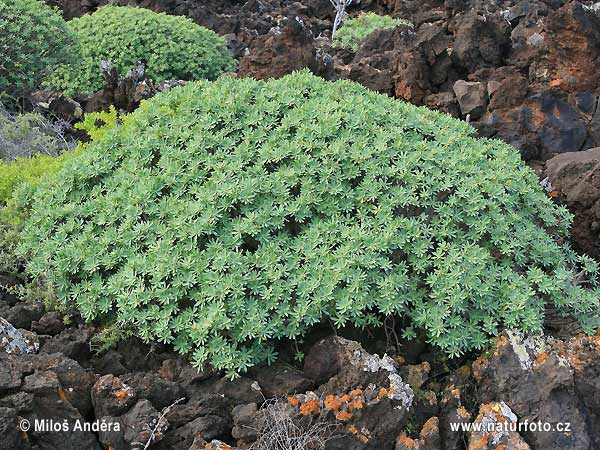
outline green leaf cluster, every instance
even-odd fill
[[[579,260],[563,243],[572,218],[566,210],[553,204],[538,185],[536,175],[523,164],[513,147],[495,140],[477,139],[471,126],[445,115],[380,95],[349,81],[327,82],[302,71],[269,82],[225,77],[214,82],[200,81],[159,94],[87,147],[80,157],[67,161],[62,171],[36,190],[31,212],[22,235],[21,253],[31,256],[29,271],[34,275],[46,274],[63,306],[79,310],[85,319],[109,319],[146,339],[173,344],[178,351],[191,354],[197,365],[209,364],[232,375],[275,355],[271,343],[279,339],[301,337],[315,324],[327,320],[339,327],[377,325],[386,315],[400,315],[452,356],[480,347],[502,326],[537,332],[542,326],[546,304],[585,319],[587,329],[600,325],[595,262],[583,260],[589,287],[574,282]]]
[[[109,111],[102,111],[90,113],[85,115],[83,121],[79,122],[74,125],[75,128],[86,132],[90,139],[92,141],[100,139],[106,132],[118,124],[119,116],[114,105],[110,105]]]
[[[80,153],[80,148],[66,152],[54,157],[49,155],[37,154],[31,157],[23,157],[10,162],[0,162],[0,219],[9,222],[18,221],[23,212],[24,201],[23,200],[29,193],[33,191],[40,182],[46,178],[60,171],[65,161]],[[20,198],[16,199],[18,193]]]
[[[77,59],[78,53],[78,45],[76,37],[56,10],[39,0],[0,0],[0,93],[14,98],[18,98],[28,91],[38,87],[51,69],[59,64],[71,62]]]
[[[46,83],[50,86],[64,90],[68,95],[81,94],[90,94],[102,88],[104,84],[100,68],[101,61],[106,60],[111,61],[118,70],[123,75],[140,61],[144,63],[147,76],[155,81],[174,79],[190,80],[201,79],[215,79],[224,72],[235,69],[235,61],[226,48],[224,39],[212,31],[196,24],[189,18],[164,14],[141,8],[110,6],[100,8],[92,14],[71,20],[67,23],[77,36],[81,44],[83,56],[79,62],[62,65]]]
[[[360,46],[361,42],[369,35],[376,31],[394,28],[400,25],[407,25],[412,26],[411,22],[404,19],[396,19],[389,16],[382,16],[371,12],[361,15],[355,18],[344,21],[343,26],[336,32],[333,44],[334,47],[347,49],[356,52]]]

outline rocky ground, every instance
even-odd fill
[[[60,316],[0,292],[0,415],[0,450],[38,449],[42,450],[149,449],[314,448],[318,439],[327,439],[327,450],[574,449],[600,449],[600,336],[524,337],[507,330],[483,356],[443,362],[425,345],[401,347],[398,351],[382,357],[387,346],[351,335],[354,340],[331,336],[313,340],[301,365],[285,357],[273,367],[259,367],[233,382],[214,372],[196,370],[184,359],[163,346],[148,346],[133,338],[100,355],[94,349],[95,327],[77,322],[65,324]],[[348,9],[352,16],[368,10],[410,20],[414,25],[377,32],[366,39],[356,53],[331,48],[332,8],[328,0],[201,0],[123,0],[115,3],[140,5],[154,10],[187,15],[227,37],[228,45],[240,62],[236,76],[277,77],[304,67],[328,79],[349,78],[378,91],[470,121],[482,136],[502,139],[516,146],[555,198],[575,212],[574,243],[582,251],[600,258],[600,106],[600,4],[588,1],[536,0],[510,1],[360,0]],[[142,100],[177,83],[153,84],[137,72],[125,77],[106,69],[107,87],[90,98],[67,99],[59,93],[37,92],[33,102],[70,119],[111,104],[130,111]],[[463,423],[501,424],[516,422],[570,423],[568,432],[498,431],[452,431],[452,425]],[[99,421],[119,425],[119,430],[53,432],[18,429],[23,420],[56,424]],[[93,10],[109,0],[64,0],[59,4],[68,19]],[[276,446],[265,437],[279,436],[284,441],[299,429],[306,442]]]
[[[358,342],[338,336],[327,336],[310,345],[302,366],[280,362],[270,367],[259,367],[232,382],[216,372],[195,370],[185,359],[160,346],[148,346],[133,338],[102,354],[94,353],[93,337],[97,331],[92,326],[74,323],[66,327],[59,315],[25,303],[15,303],[5,296],[0,302],[0,315],[9,318],[19,329],[0,319],[0,442],[1,450],[184,449],[261,449],[324,448],[328,450],[481,449],[572,449],[591,450],[600,446],[600,336],[577,336],[563,341],[549,336],[524,337],[515,332],[506,331],[485,354],[454,369],[439,363],[434,354],[404,349],[393,357],[369,353]],[[462,423],[509,423],[518,422],[570,423],[570,428],[563,432],[455,431],[451,428]],[[294,447],[289,435],[293,429],[301,436],[319,436],[327,441],[325,447]],[[66,424],[71,432],[34,430],[35,424]],[[106,423],[105,430],[72,431],[76,423]],[[33,425],[27,433],[18,429],[24,419]],[[277,434],[288,443],[275,446],[273,436]]]

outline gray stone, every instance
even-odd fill
[[[462,115],[470,115],[470,118],[474,120],[480,118],[486,110],[488,103],[488,95],[486,83],[480,82],[468,82],[463,80],[459,80],[454,83],[453,89],[459,104]]]
[[[17,354],[36,353],[39,349],[39,344],[36,336],[32,333],[25,331],[19,331],[5,319],[0,317],[0,352],[4,352],[10,354]]]

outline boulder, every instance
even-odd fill
[[[589,449],[600,444],[600,431],[595,424],[599,423],[600,403],[590,398],[600,398],[600,382],[584,380],[597,380],[600,375],[600,354],[597,350],[600,343],[600,336],[581,336],[565,341],[542,335],[534,336],[525,336],[515,331],[507,331],[498,338],[495,349],[490,356],[479,358],[473,365],[473,373],[478,384],[478,400],[483,403],[504,401],[522,422],[545,422],[552,425],[568,422],[572,429],[567,433],[557,431],[541,432],[525,431],[521,434],[531,446],[537,449],[556,448],[578,450]]]
[[[247,53],[240,61],[238,72],[239,77],[251,77],[259,79],[279,78],[294,71],[309,67],[315,74],[319,71],[316,51],[313,44],[313,38],[310,32],[299,19],[288,19],[282,27],[274,27],[268,34],[256,38],[249,47]]]
[[[12,368],[21,378],[21,395],[12,395],[10,399],[11,407],[19,408],[19,415],[28,421],[32,425],[26,434],[27,440],[36,446],[34,448],[70,450],[100,450],[100,446],[94,433],[83,429],[76,429],[77,426],[83,427],[87,421],[79,408],[85,411],[86,398],[82,396],[81,391],[87,390],[89,395],[89,388],[84,377],[80,385],[63,383],[61,378],[73,377],[78,373],[82,376],[84,372],[74,361],[68,360],[60,355],[47,356],[43,355],[13,356]],[[55,366],[70,367],[70,372],[64,377],[55,370]],[[67,428],[55,428],[56,424],[60,427],[66,424]],[[45,425],[35,427],[36,423]]]
[[[463,80],[459,80],[454,83],[453,89],[459,104],[461,112],[464,116],[469,115],[471,119],[475,120],[480,118],[486,110],[488,102],[488,95],[486,83],[478,82],[468,82]]]
[[[561,199],[575,216],[572,231],[572,237],[576,246],[591,256],[600,258],[600,148],[596,148],[585,151],[560,154],[547,161],[544,176],[551,182],[552,186],[559,194]]]
[[[91,397],[96,417],[101,418],[105,416],[119,416],[125,413],[137,400],[137,395],[134,389],[122,382],[119,378],[112,375],[105,375],[99,379],[92,388]]]
[[[40,335],[48,335],[53,336],[58,334],[65,329],[65,325],[62,318],[60,314],[56,312],[48,312],[38,319],[32,321],[31,326],[31,330],[36,333]]]
[[[454,19],[457,25],[454,35],[452,58],[456,65],[465,68],[470,74],[483,67],[497,67],[502,65],[510,47],[510,27],[506,20],[499,14],[486,10],[478,10],[474,8],[468,10],[465,14]]]
[[[290,366],[278,364],[267,366],[262,366],[253,370],[251,372],[258,382],[266,398],[279,397],[285,396],[297,393],[301,393],[313,388],[313,380],[306,378],[302,372]]]
[[[468,450],[501,450],[505,449],[518,450],[530,450],[529,446],[520,435],[517,431],[511,431],[511,427],[516,429],[517,417],[506,403],[502,402],[494,402],[487,404],[480,405],[479,414],[473,423],[479,425],[484,429],[472,431],[469,435],[469,443]]]
[[[39,320],[42,316],[44,312],[44,308],[42,304],[38,303],[31,303],[19,302],[9,310],[6,316],[6,320],[10,322],[15,327],[30,330],[33,322]]]
[[[319,382],[329,379],[314,392],[289,397],[288,401],[306,415],[327,414],[343,426],[342,430],[327,443],[326,450],[359,450],[389,448],[394,445],[394,439],[398,432],[405,424],[413,404],[414,394],[412,388],[403,381],[398,369],[398,364],[390,357],[386,355],[382,357],[368,353],[356,342],[347,340],[338,336],[332,336],[318,342],[308,351],[303,372]]]

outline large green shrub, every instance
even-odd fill
[[[38,87],[44,78],[56,65],[72,61],[77,57],[78,47],[76,37],[56,10],[48,6],[44,2],[37,0],[0,0],[0,92],[11,97],[19,97],[27,91]]]
[[[371,12],[361,15],[353,19],[346,20],[341,28],[336,32],[333,44],[334,47],[349,49],[355,52],[357,51],[362,41],[369,35],[378,30],[382,30],[394,28],[400,25],[411,25],[410,22],[404,19],[395,19],[389,16],[383,16]]]
[[[104,86],[100,66],[101,61],[110,60],[123,75],[140,61],[144,63],[147,76],[156,81],[171,79],[193,80],[198,79],[214,79],[224,72],[235,68],[235,61],[229,54],[222,37],[210,30],[196,24],[189,18],[156,13],[147,9],[128,7],[106,6],[92,14],[71,20],[68,25],[76,34],[81,42],[83,57],[79,64],[68,64],[58,69],[47,84],[63,90],[68,94],[93,93]]]
[[[196,364],[210,363],[233,373],[272,356],[268,341],[302,335],[314,324],[329,319],[338,326],[376,324],[383,316],[395,314],[405,317],[451,355],[482,346],[502,326],[538,331],[542,325],[546,303],[586,319],[587,330],[598,323],[598,291],[587,291],[573,282],[577,257],[559,242],[568,230],[570,214],[554,205],[539,187],[535,174],[521,162],[517,151],[500,141],[475,139],[472,127],[448,116],[379,95],[348,81],[330,83],[303,72],[267,82],[226,77],[213,83],[201,81],[158,95],[100,138],[37,191],[21,251],[30,253],[32,275],[47,274],[62,303],[77,308],[86,319],[102,318],[133,327],[141,338],[171,343],[182,353],[192,352]],[[597,269],[590,260],[578,280]]]

